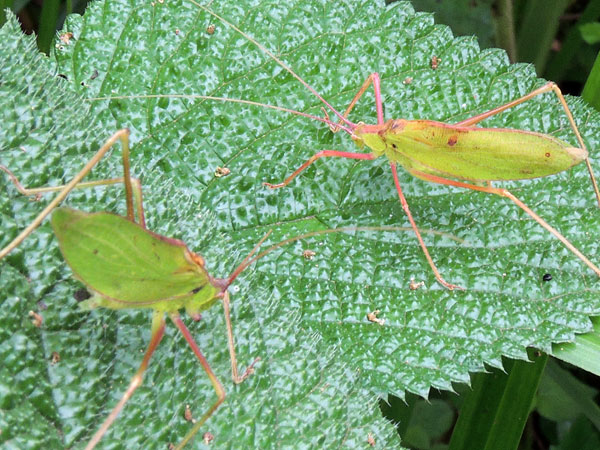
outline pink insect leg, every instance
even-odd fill
[[[180,331],[200,363],[214,388],[218,398],[212,405],[196,423],[180,443],[174,448],[177,450],[182,449],[195,435],[206,421],[222,403],[225,399],[225,391],[221,383],[218,379],[204,356],[194,340],[190,332],[177,313],[171,313],[170,318]]]
[[[90,450],[95,447],[114,421],[126,403],[132,396],[134,392],[142,383],[143,376],[148,366],[150,359],[164,335],[165,327],[164,313],[155,311],[153,316],[151,338],[142,362],[138,370],[132,379],[128,388],[121,399],[108,416],[84,449]]]
[[[396,164],[390,163],[391,168],[396,188],[402,207],[408,218],[412,228],[415,233],[424,254],[437,280],[445,287],[451,290],[457,289],[464,290],[462,287],[446,282],[441,276],[436,266],[431,257],[418,229],[410,211],[408,204],[403,194],[398,178]]]
[[[296,170],[281,183],[273,184],[265,182],[262,184],[272,189],[280,188],[287,185],[298,175],[317,160],[324,157],[337,157],[364,160],[372,160],[377,157],[373,154],[369,153],[369,154],[358,153],[329,150],[322,150],[314,155]]]
[[[518,206],[531,217],[541,226],[547,230],[559,240],[575,255],[585,264],[600,277],[600,269],[594,264],[557,230],[551,226],[526,205],[519,199],[506,189],[493,187],[490,181],[487,187],[474,185],[416,171],[409,172],[419,178],[435,183],[459,187],[495,194],[509,199]]]
[[[380,81],[380,77],[378,73],[374,72],[369,75],[346,109],[342,116],[346,118],[354,107],[359,99],[366,91],[371,84],[373,84],[376,105],[377,119],[377,123],[380,125],[384,123],[383,109],[381,96]],[[330,125],[331,131],[335,133],[341,129],[334,125]],[[326,117],[329,121],[329,117],[326,110],[322,109]],[[337,123],[342,125],[342,120]]]

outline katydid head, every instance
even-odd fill
[[[397,120],[393,121],[391,120],[381,125],[369,125],[362,122],[358,123],[353,131],[352,140],[361,148],[365,145],[371,149],[375,155],[379,156],[384,154],[387,147],[385,135],[391,127],[395,127],[395,122],[403,122],[403,120]]]

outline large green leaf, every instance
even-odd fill
[[[74,297],[79,283],[72,281],[47,224],[28,239],[23,247],[0,264],[0,433],[2,448],[62,448],[83,445],[119,398],[140,362],[149,338],[149,312],[80,311]],[[377,397],[365,389],[360,370],[339,358],[337,347],[301,325],[301,315],[287,307],[269,286],[254,283],[241,291],[237,288],[233,295],[235,328],[241,366],[260,356],[256,374],[237,388],[231,382],[225,328],[220,308],[212,308],[201,323],[189,325],[225,385],[228,399],[202,431],[210,431],[215,437],[213,444],[220,448],[321,447],[366,447],[369,434],[381,445],[397,448],[399,442],[394,427],[380,416]],[[102,134],[85,104],[73,93],[48,60],[36,54],[34,40],[21,36],[13,19],[2,31],[2,37],[12,44],[2,55],[2,108],[6,125],[3,130],[1,161],[25,176],[56,184],[52,169],[73,170],[86,158],[79,153],[95,148]],[[217,398],[206,376],[180,336],[170,331],[154,356],[143,387],[138,390],[102,443],[105,448],[166,448],[169,442],[179,442],[191,426],[183,417],[187,404],[196,418]],[[169,224],[164,230],[171,235],[183,232],[199,250],[211,245],[213,260],[221,259],[229,271],[239,257],[226,257],[233,248],[232,241],[216,232],[211,213],[201,208],[196,200],[177,193],[172,185],[161,190],[148,190],[152,221]],[[2,243],[6,243],[40,206],[18,195],[6,184],[2,184]],[[111,208],[123,199],[115,188],[74,193],[71,200],[80,206],[101,202]],[[29,310],[38,311],[45,319],[39,329],[30,322]],[[177,202],[187,206],[179,218]],[[118,158],[113,158],[111,170],[118,170]]]
[[[263,356],[255,376],[238,388],[225,383],[232,395],[207,425],[224,447],[244,443],[272,445],[274,435],[296,436],[288,445],[312,444],[339,446],[340,427],[365,446],[368,431],[385,444],[390,429],[365,410],[363,388],[372,393],[427,393],[431,387],[452,389],[452,382],[468,382],[470,372],[501,365],[501,355],[525,359],[527,345],[549,351],[552,342],[569,341],[592,328],[589,316],[600,312],[597,278],[578,260],[512,204],[488,195],[428,184],[401,173],[401,181],[419,227],[443,232],[424,236],[445,279],[468,289],[450,293],[437,284],[411,232],[330,235],[288,247],[263,259],[241,279],[243,290],[232,295],[241,362]],[[182,99],[115,100],[80,103],[59,95],[65,108],[45,99],[47,89],[14,98],[14,92],[32,84],[23,82],[1,97],[5,122],[0,159],[32,186],[68,180],[105,138],[121,126],[133,128],[134,173],[143,179],[149,229],[181,239],[204,256],[215,275],[225,276],[267,229],[274,228],[273,243],[282,236],[342,225],[407,225],[386,161],[362,162],[322,160],[285,189],[268,191],[262,181],[279,181],[320,148],[356,151],[351,140],[311,121],[253,107]],[[377,70],[382,76],[386,116],[457,121],[522,95],[541,83],[530,66],[509,64],[500,50],[480,51],[473,38],[454,39],[446,27],[435,25],[429,15],[415,14],[408,3],[299,1],[285,3],[252,1],[210,5],[280,56],[337,108],[344,109],[369,73]],[[10,402],[2,417],[10,424],[18,423],[25,409],[42,417],[36,435],[66,445],[85,440],[117,399],[139,361],[148,335],[149,316],[143,312],[78,312],[72,294],[79,286],[70,277],[46,225],[2,265],[4,336],[3,358],[13,352],[28,362],[5,367]],[[74,38],[56,45],[57,70],[84,98],[146,94],[205,94],[248,99],[320,114],[320,102],[255,46],[187,1],[146,3],[109,1],[93,4],[82,18],[73,17],[66,23]],[[172,332],[157,353],[145,384],[127,406],[105,441],[118,447],[126,435],[135,443],[176,441],[188,426],[180,417],[187,402],[197,416],[213,394],[182,340]],[[536,181],[505,184],[596,261],[599,216],[584,166],[567,173]],[[486,125],[515,127],[551,133],[574,142],[557,100],[548,94],[486,121]],[[229,378],[221,311],[213,307],[192,330],[223,381]],[[4,243],[42,207],[22,198],[7,183],[0,202]],[[70,197],[69,205],[88,210],[123,211],[122,194],[114,188],[81,191]],[[599,147],[599,116],[577,99],[568,99],[595,161],[594,149]],[[374,122],[373,96],[369,93],[352,114],[352,119]],[[114,177],[120,172],[117,156],[94,170],[94,177]],[[34,330],[25,315],[43,301],[45,326]],[[14,72],[26,55],[22,49],[8,50]],[[319,382],[342,387],[325,402]],[[367,313],[379,308],[383,327],[366,320]],[[228,177],[214,178],[217,165],[232,169]],[[47,361],[53,351],[59,351],[62,361],[52,367]],[[410,278],[426,283],[419,291],[409,290]],[[303,247],[317,251],[312,261],[301,257]],[[43,101],[50,106],[33,113],[28,105]],[[433,55],[442,58],[437,71],[429,64]],[[19,378],[20,367],[31,367],[28,377]],[[309,397],[295,395],[312,384]],[[217,27],[213,35],[205,31],[211,23]],[[550,282],[541,281],[545,273],[553,274]],[[25,120],[9,127],[22,114]]]

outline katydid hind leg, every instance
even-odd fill
[[[225,291],[223,297],[223,303],[224,313],[227,330],[228,345],[230,356],[232,374],[232,378],[235,384],[240,384],[249,376],[254,372],[254,365],[262,358],[256,357],[252,363],[247,367],[242,375],[239,375],[237,364],[237,359],[235,349],[235,342],[230,314],[230,300],[228,291]]]
[[[22,186],[16,176],[5,166],[1,166],[0,169],[7,174],[20,193],[24,195],[39,195],[50,192],[59,192],[28,226],[4,248],[0,250],[0,260],[13,250],[30,234],[39,226],[42,222],[68,195],[73,189],[104,185],[109,185],[123,182],[125,186],[127,207],[127,215],[130,220],[135,221],[134,204],[134,196],[138,205],[138,218],[143,226],[143,207],[141,201],[141,186],[139,181],[131,178],[129,172],[129,129],[121,129],[113,134],[101,147],[70,182],[62,186],[38,188],[29,189]],[[123,158],[124,177],[82,183],[82,180],[118,141],[121,142]]]
[[[585,144],[566,101],[559,87],[553,82],[549,82],[544,85],[523,96],[485,112],[464,120],[455,124],[459,126],[471,126],[476,124],[487,118],[523,103],[539,95],[546,93],[553,92],[559,100],[571,127],[576,137],[579,147],[587,151]],[[600,205],[600,191],[588,156],[586,159],[586,164],[590,178],[599,207]]]
[[[217,395],[217,399],[198,421],[194,425],[184,438],[175,448],[175,450],[180,450],[195,436],[202,426],[212,415],[223,402],[225,398],[225,391],[221,383],[214,373],[208,362],[200,350],[193,338],[190,332],[177,313],[171,313],[170,318],[180,331],[197,358],[208,377]]]
[[[164,313],[156,311],[153,314],[151,338],[142,362],[138,370],[132,379],[126,391],[120,400],[86,446],[84,450],[92,450],[98,443],[114,421],[126,403],[132,396],[135,391],[142,383],[144,373],[148,366],[151,357],[158,346],[164,335],[165,325]]]
[[[402,207],[408,218],[412,228],[418,240],[422,250],[438,282],[450,290],[465,290],[462,287],[446,282],[442,277],[428,251],[427,247],[422,238],[419,230],[412,216],[407,202],[400,185],[397,173],[396,163],[390,163],[395,185]]]
[[[551,226],[519,199],[506,189],[492,187],[491,183],[487,186],[479,186],[461,182],[416,171],[410,171],[412,175],[430,182],[464,188],[494,194],[508,198],[537,222],[541,226],[563,243],[563,245],[600,277],[600,269],[592,262],[557,230]]]

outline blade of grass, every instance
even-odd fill
[[[595,61],[589,76],[583,88],[582,97],[595,108],[600,111],[600,52]]]
[[[539,395],[544,395],[544,387],[546,391],[545,396],[552,395],[552,399],[562,399],[556,406],[562,410],[574,410],[585,416],[599,431],[600,429],[600,408],[591,392],[591,387],[579,380],[568,370],[562,367],[556,360],[551,358],[548,362],[544,375]]]
[[[14,1],[15,0],[0,0],[0,26],[2,26],[6,21],[6,9],[12,9]]]
[[[590,372],[596,375],[600,376],[600,318],[592,318],[594,331],[586,334],[576,336],[575,342],[571,343],[554,344],[552,348],[552,355],[560,359]],[[597,95],[597,99],[600,99],[600,95]]]
[[[517,448],[530,411],[531,406],[548,357],[545,353],[540,355],[529,351],[532,362],[505,360],[506,374],[495,368],[491,374],[477,374],[473,376],[472,392],[468,394],[459,414],[459,418],[455,427],[450,443],[449,450],[464,450],[476,448],[483,450],[509,450]]]
[[[526,7],[517,37],[517,57],[519,61],[534,63],[538,74],[543,73],[545,68],[552,42],[556,34],[559,24],[560,17],[568,5],[568,0],[533,0],[526,3]]]
[[[498,14],[496,21],[496,40],[498,45],[506,50],[511,62],[515,62],[517,54],[515,30],[513,7],[512,0],[500,0],[497,2]]]
[[[50,47],[55,34],[60,4],[60,0],[45,0],[43,3],[40,19],[38,37],[37,41],[39,50],[47,54],[49,53]]]
[[[579,29],[579,25],[595,21],[600,17],[600,0],[592,0],[586,7],[578,21],[577,25],[572,27],[564,40],[560,51],[550,57],[545,75],[549,79],[554,80],[558,80],[562,79],[564,74],[570,66],[571,61],[576,54],[579,46],[584,45]]]

